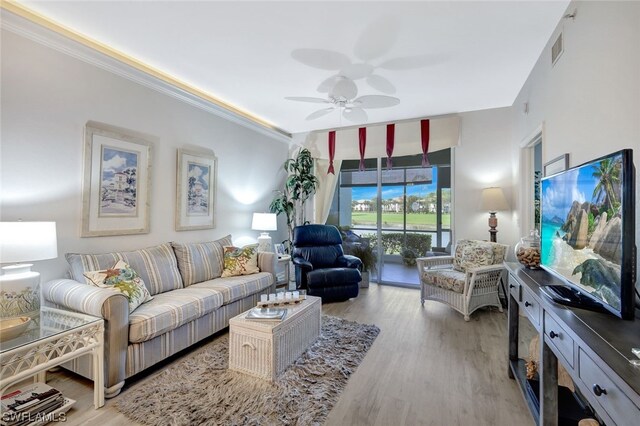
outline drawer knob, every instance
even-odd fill
[[[560,336],[558,335],[560,334],[558,334],[553,331],[551,331],[549,335],[551,339],[553,339]]]
[[[592,388],[595,395],[599,397],[600,396],[604,394],[605,396],[607,393],[606,389],[602,388],[597,384],[594,384]]]
[[[511,289],[515,288],[515,285],[511,284],[509,284],[509,288]]]
[[[524,307],[528,307],[533,305],[529,302],[527,301],[525,301],[524,305],[526,306]]]

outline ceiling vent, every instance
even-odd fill
[[[555,65],[559,58],[562,54],[564,50],[563,47],[563,35],[561,32],[552,47],[551,52],[552,65]]]

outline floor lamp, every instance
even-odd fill
[[[481,200],[481,209],[489,212],[489,219],[488,221],[490,237],[490,242],[497,242],[497,230],[498,220],[496,216],[497,211],[508,210],[509,206],[503,191],[501,187],[490,187],[482,189]]]

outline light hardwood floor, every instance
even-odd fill
[[[327,418],[326,425],[509,425],[532,425],[533,421],[514,381],[507,377],[507,350],[506,315],[495,310],[482,310],[472,315],[470,322],[464,322],[462,315],[442,304],[428,301],[423,308],[420,304],[418,290],[372,284],[370,288],[362,290],[358,298],[347,302],[323,305],[323,313],[363,323],[377,324],[381,332],[358,369],[351,377],[338,402]],[[134,425],[114,408],[114,400],[108,400],[104,408],[93,410],[93,383],[67,372],[49,373],[49,383],[78,402],[69,414],[67,425]],[[118,398],[126,398],[128,388],[133,381],[129,381]]]

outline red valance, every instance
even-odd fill
[[[363,128],[359,128],[359,146],[360,158],[359,171],[364,171],[365,169],[365,163],[364,159],[366,146],[366,127],[361,127]]]
[[[328,140],[329,162],[329,166],[327,174],[333,174],[335,175],[333,162],[335,155],[335,131],[330,131],[328,134]]]
[[[392,163],[392,157],[394,148],[395,134],[395,124],[388,124],[386,128],[386,143],[387,165],[387,170],[391,170],[393,166]]]
[[[430,166],[427,156],[429,146],[430,132],[430,126],[429,119],[425,119],[420,121],[421,129],[421,135],[422,153],[423,151],[422,160],[422,167]]]

